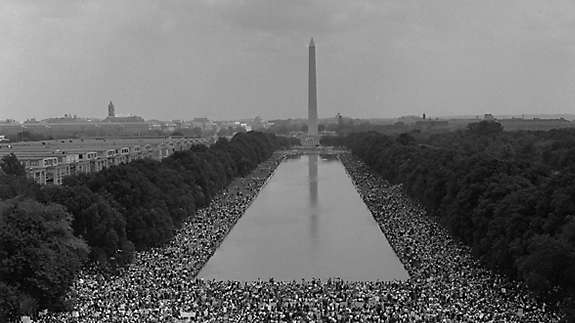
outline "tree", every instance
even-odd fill
[[[439,216],[439,220],[454,236],[469,245],[474,255],[491,268],[510,277],[523,280],[532,290],[546,297],[552,297],[566,309],[575,298],[575,196],[575,169],[571,161],[575,159],[575,131],[569,130],[529,133],[515,132],[503,133],[501,125],[493,121],[482,121],[469,126],[469,130],[433,136],[426,144],[412,145],[400,135],[396,140],[373,132],[351,134],[343,140],[350,150],[388,181],[402,183],[410,196],[422,202],[429,214]]]
[[[467,128],[469,132],[474,134],[481,135],[487,135],[498,134],[503,132],[503,128],[500,123],[492,120],[481,120],[483,121],[468,124]]]
[[[8,292],[8,299],[3,302],[10,302],[6,308],[11,312],[18,308],[19,314],[34,314],[39,308],[62,309],[64,305],[63,296],[87,256],[89,249],[84,241],[74,236],[71,226],[71,215],[65,211],[62,206],[55,204],[44,204],[28,199],[13,199],[0,202],[0,284],[0,289]],[[12,313],[1,313],[0,317],[9,315]],[[2,306],[0,312],[6,309]]]
[[[116,262],[120,264],[127,263],[131,258],[134,247],[131,241],[128,240],[126,233],[126,220],[114,206],[109,203],[105,198],[98,194],[93,192],[85,185],[79,185],[75,186],[46,186],[42,188],[41,201],[46,203],[55,202],[65,206],[67,211],[73,216],[72,227],[76,236],[84,238],[91,248],[90,258],[96,261],[100,264],[106,266],[110,257],[114,257]],[[122,251],[118,256],[118,250]]]
[[[243,131],[236,134],[231,140],[221,139],[211,147],[195,146],[186,151],[177,152],[161,161],[139,160],[127,164],[110,167],[100,172],[66,177],[62,186],[40,186],[32,183],[24,177],[4,175],[0,183],[0,199],[11,199],[0,202],[0,321],[6,321],[18,314],[33,314],[38,308],[61,309],[65,305],[62,298],[72,279],[88,256],[106,267],[109,263],[120,264],[127,263],[134,248],[145,249],[158,246],[172,237],[185,218],[194,214],[197,207],[206,206],[214,195],[231,182],[233,178],[253,170],[258,164],[271,156],[274,150],[294,144],[295,140],[264,133]],[[12,157],[7,165],[15,164]]]
[[[408,145],[413,144],[415,143],[415,139],[410,134],[406,133],[401,133],[397,138],[397,142],[403,145]]]
[[[20,163],[14,153],[9,153],[11,154],[6,155],[2,158],[0,162],[0,166],[3,172],[8,175],[22,176],[26,176],[26,171],[24,166]]]

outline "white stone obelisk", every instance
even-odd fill
[[[313,38],[312,38],[309,45],[309,61],[308,84],[308,139],[306,144],[309,145],[315,146],[319,145],[318,128],[317,100],[316,73],[315,46]]]

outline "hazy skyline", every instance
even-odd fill
[[[571,0],[536,1],[532,0],[396,0],[192,0],[143,0],[97,1],[59,0],[45,1],[23,0],[0,0],[0,87],[0,119],[44,118],[68,113],[92,117],[106,117],[108,100],[113,100],[118,115],[136,114],[148,119],[190,119],[196,117],[219,119],[249,118],[259,115],[266,119],[285,118],[304,118],[307,113],[307,44],[313,35],[317,48],[318,111],[321,118],[332,117],[337,113],[358,118],[378,118],[425,113],[429,116],[498,114],[575,113],[575,2]]]

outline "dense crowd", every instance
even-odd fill
[[[186,222],[172,241],[163,247],[137,253],[133,263],[113,276],[107,276],[88,270],[82,273],[70,292],[73,310],[65,313],[45,313],[37,319],[41,322],[212,322],[221,321],[244,322],[260,321],[281,322],[555,322],[560,317],[543,303],[534,299],[522,285],[507,280],[484,269],[471,255],[468,249],[454,240],[431,218],[426,216],[422,208],[405,197],[400,186],[390,186],[348,153],[339,156],[359,192],[410,275],[408,281],[374,282],[348,282],[338,279],[284,282],[271,280],[244,283],[233,281],[204,281],[195,277],[286,155],[277,153],[248,176],[237,179],[205,208],[200,210]]]

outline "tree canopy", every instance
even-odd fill
[[[4,156],[0,161],[0,167],[4,174],[8,175],[21,176],[25,176],[26,172],[24,167],[18,160],[16,156],[12,153],[9,154]]]
[[[235,134],[231,140],[221,139],[210,147],[194,146],[190,150],[177,152],[160,162],[148,159],[111,167],[99,172],[66,177],[62,186],[35,184],[23,177],[2,174],[0,182],[0,198],[7,200],[0,202],[0,294],[7,297],[0,297],[0,321],[18,314],[29,314],[41,308],[57,309],[63,306],[62,296],[83,263],[88,260],[104,269],[128,263],[134,251],[159,246],[171,238],[184,219],[195,214],[197,208],[206,206],[215,194],[227,186],[233,178],[247,174],[276,150],[295,144],[292,139],[256,132]],[[18,173],[19,162],[11,155],[2,163],[2,169],[11,174]]]
[[[481,122],[476,125],[471,125],[467,131],[441,134],[426,140],[408,140],[401,134],[396,139],[373,132],[353,134],[346,137],[334,137],[328,139],[331,144],[345,145],[385,178],[394,183],[402,183],[409,195],[422,202],[431,216],[437,216],[453,235],[470,246],[474,254],[488,266],[513,278],[522,280],[534,291],[542,295],[562,300],[566,304],[572,304],[575,297],[575,178],[575,131],[569,129],[544,132],[501,132],[501,128],[491,122]]]
[[[60,308],[64,305],[62,297],[82,264],[89,251],[87,244],[81,239],[75,236],[71,227],[72,216],[62,206],[55,204],[43,204],[30,199],[12,199],[0,202],[0,289],[5,292],[6,297],[0,298],[0,320],[16,313],[32,314],[40,308]]]

